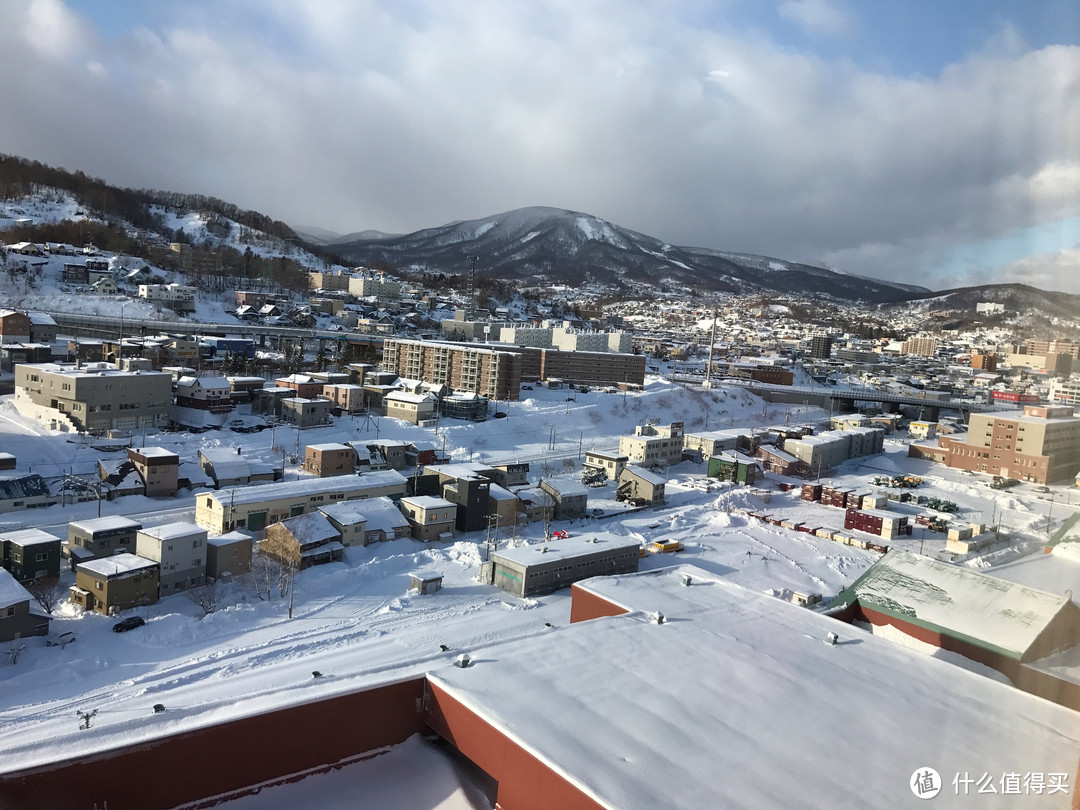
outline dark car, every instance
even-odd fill
[[[145,624],[145,620],[138,616],[133,616],[122,620],[114,625],[112,629],[115,632],[124,632],[141,626]]]
[[[505,412],[499,411],[494,413],[494,418],[499,419],[505,418],[507,417],[507,413]]]

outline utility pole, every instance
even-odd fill
[[[716,336],[716,331],[718,311],[714,306],[713,313],[713,317],[708,355],[706,367],[706,371],[705,388],[711,389],[711,377],[713,365],[713,358]],[[706,431],[707,429],[707,421],[706,423]]]

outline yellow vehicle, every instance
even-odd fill
[[[649,546],[650,551],[657,553],[679,552],[685,549],[681,541],[669,539],[669,540],[654,541]]]

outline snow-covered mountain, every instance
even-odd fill
[[[667,281],[679,285],[733,292],[774,292],[798,294],[821,294],[847,300],[894,301],[929,291],[924,288],[849,275],[831,269],[755,255],[731,253],[701,248],[675,246],[585,213],[546,207],[527,207],[476,220],[457,222],[396,237],[386,235],[333,242],[333,249],[344,258],[363,265],[384,262],[398,268],[433,272],[458,273],[469,267],[469,256],[479,256],[478,269],[483,275],[504,278],[531,278],[577,283],[590,280],[634,289]]]

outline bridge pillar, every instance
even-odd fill
[[[937,422],[940,414],[940,408],[937,406],[926,406],[924,410],[924,417],[926,421]]]
[[[899,403],[887,401],[881,402],[883,413],[895,413],[899,412]]]

